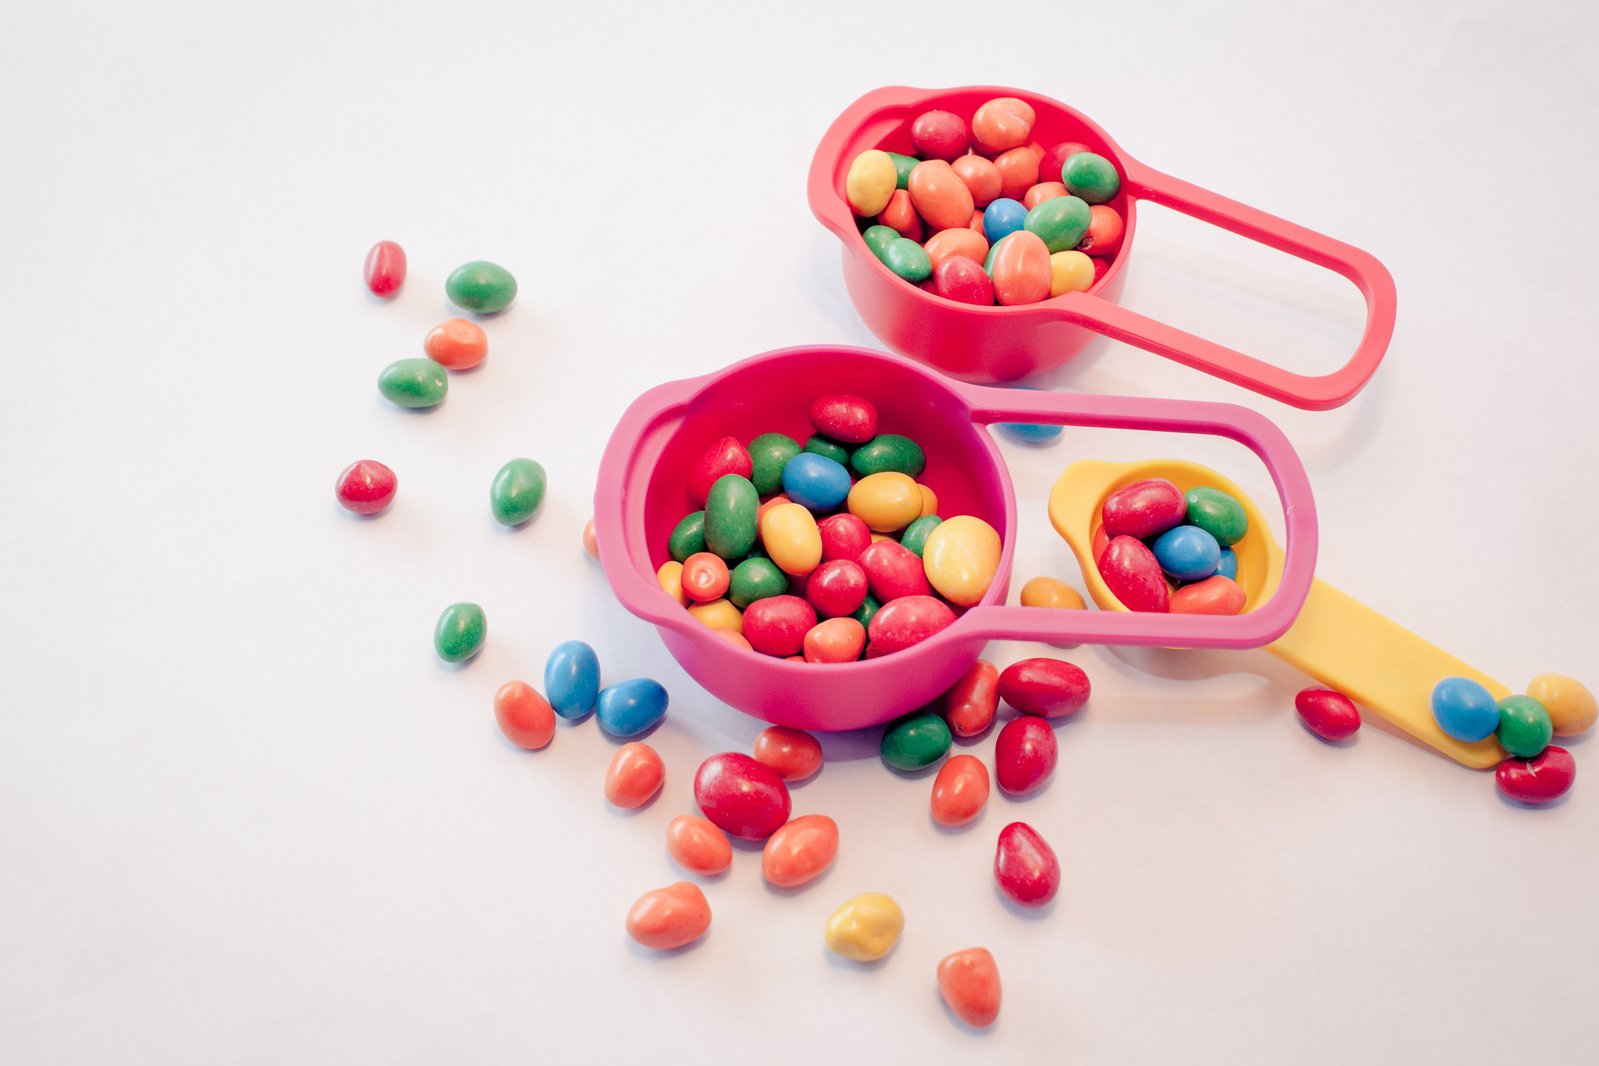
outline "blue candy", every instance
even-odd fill
[[[609,685],[598,693],[596,720],[602,729],[614,736],[627,737],[643,733],[657,724],[664,718],[668,704],[668,693],[658,682],[647,678],[636,678]]]
[[[1450,677],[1442,680],[1435,686],[1431,698],[1431,708],[1436,721],[1443,732],[1455,739],[1467,742],[1480,741],[1495,733],[1500,724],[1500,709],[1496,700],[1486,688],[1476,681],[1461,677]]]
[[[1008,198],[1000,198],[991,202],[985,210],[983,216],[983,230],[991,248],[1007,235],[1022,229],[1028,210],[1021,202]]]
[[[557,714],[566,719],[580,719],[594,709],[600,686],[600,673],[597,655],[591,646],[581,641],[568,641],[557,646],[551,653],[546,664],[544,679],[546,697]]]
[[[1061,435],[1063,427],[1059,425],[1020,423],[999,423],[995,427],[1014,440],[1029,444],[1043,444],[1053,441]],[[1017,386],[1017,388],[1032,391],[1040,391],[1037,386]]]
[[[783,467],[781,480],[783,492],[791,501],[799,504],[814,512],[826,512],[834,509],[846,500],[851,487],[850,471],[834,459],[815,453],[803,452],[792,457]]]
[[[1200,581],[1215,574],[1220,562],[1220,546],[1214,537],[1204,530],[1192,525],[1179,525],[1158,536],[1151,548],[1163,571],[1180,581]]]
[[[1222,548],[1220,552],[1220,559],[1216,574],[1237,581],[1238,563],[1236,552],[1231,548]]]

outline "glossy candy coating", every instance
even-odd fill
[[[1000,196],[1003,186],[1002,174],[992,161],[978,155],[967,155],[956,159],[950,164],[952,169],[967,187],[972,197],[975,210],[981,210]]]
[[[392,503],[397,491],[397,477],[391,468],[374,460],[358,460],[342,470],[335,483],[336,498],[341,506],[352,513],[365,516],[381,513]]]
[[[580,719],[594,709],[600,688],[600,665],[594,649],[583,641],[566,641],[552,650],[547,660],[544,675],[545,694],[556,714],[570,720]]]
[[[1035,117],[1034,109],[1025,102],[1015,98],[1006,97],[988,101],[978,108],[971,121],[971,139],[982,153],[991,156],[1024,145],[1030,136]]]
[[[764,840],[788,820],[791,808],[788,790],[776,772],[747,755],[729,752],[711,756],[702,763],[694,777],[693,790],[695,799],[704,814],[714,825],[732,835],[745,839]]]
[[[847,503],[849,512],[863,521],[871,531],[890,533],[899,531],[921,516],[922,495],[912,476],[893,470],[886,470],[863,477],[847,490]]]
[[[1534,698],[1523,695],[1510,695],[1498,701],[1500,719],[1496,732],[1497,740],[1511,756],[1528,759],[1537,757],[1549,744],[1553,735],[1552,721],[1545,707]]]
[[[1102,526],[1107,537],[1128,536],[1141,539],[1157,536],[1183,523],[1187,510],[1187,502],[1181,490],[1169,480],[1156,478],[1137,481],[1118,489],[1107,496],[1102,506]]]
[[[915,157],[898,153],[888,152],[889,157],[894,163],[896,171],[896,187],[900,189],[907,189],[910,174],[921,161]]]
[[[1022,587],[1019,598],[1022,606],[1080,610],[1086,609],[1086,603],[1082,595],[1073,587],[1058,579],[1047,576],[1039,576],[1028,580]]]
[[[904,917],[902,910],[892,898],[883,893],[867,892],[856,896],[845,902],[828,918],[824,932],[824,941],[829,950],[845,958],[861,962],[872,962],[884,957],[893,949],[903,931]]]
[[[932,816],[937,823],[947,826],[964,825],[976,818],[985,806],[990,793],[990,778],[986,767],[978,757],[967,754],[958,754],[951,757],[940,769],[934,780],[930,799]]]
[[[826,871],[836,856],[839,843],[839,834],[836,822],[827,816],[813,814],[796,818],[782,826],[768,838],[762,852],[761,865],[763,876],[768,883],[781,888],[794,888],[810,882]]]
[[[986,257],[988,244],[985,238],[971,229],[962,227],[940,231],[927,239],[924,247],[934,268],[935,282],[938,277],[938,268],[946,260],[959,257],[970,260],[980,267]]]
[[[880,744],[881,757],[886,764],[903,771],[916,771],[931,765],[941,759],[949,752],[952,742],[951,732],[946,722],[937,714],[925,710],[910,713],[895,720],[886,726]]]
[[[1002,992],[1000,976],[992,954],[984,948],[970,948],[947,955],[937,966],[936,977],[940,994],[953,1014],[963,1022],[976,1028],[988,1027],[996,1020],[1001,1006]]]
[[[1043,906],[1055,897],[1060,887],[1060,867],[1056,855],[1040,834],[1025,822],[1013,822],[999,833],[994,864],[995,880],[1003,892],[1018,904],[1031,907]]]
[[[496,521],[505,526],[516,526],[531,520],[544,499],[547,485],[546,472],[540,463],[528,458],[515,458],[505,463],[496,474],[490,486],[491,511]]]
[[[788,503],[772,508],[760,520],[761,542],[773,562],[789,575],[805,577],[821,562],[822,547],[820,532],[814,517],[808,509],[797,503]]]
[[[448,663],[459,663],[471,658],[480,650],[486,638],[487,626],[485,613],[479,604],[468,602],[451,604],[441,614],[436,624],[434,634],[434,646],[439,657]]]
[[[1088,229],[1077,245],[1078,251],[1097,257],[1112,256],[1119,249],[1125,228],[1124,219],[1112,208],[1103,204],[1094,204],[1090,209],[1090,219]]]
[[[869,593],[860,609],[851,616],[865,628],[869,628],[871,621],[881,607],[881,601]]]
[[[1030,211],[1044,201],[1069,195],[1064,185],[1058,182],[1046,182],[1042,181],[1028,189],[1022,199],[1023,205]]]
[[[1074,153],[1090,151],[1087,146],[1078,142],[1060,142],[1047,149],[1040,159],[1039,165],[1041,178],[1045,180],[1057,180],[1061,175],[1065,161]]]
[[[1230,548],[1222,548],[1216,574],[1236,582],[1238,575],[1238,562],[1236,552]]]
[[[703,452],[689,469],[687,477],[689,492],[692,500],[698,504],[704,504],[714,483],[725,475],[734,474],[747,478],[752,477],[753,463],[751,455],[735,437],[727,436],[718,440]]]
[[[919,556],[923,556],[927,538],[943,521],[937,514],[925,514],[907,525],[901,534],[900,543],[908,550]]]
[[[501,686],[495,694],[493,702],[496,720],[502,733],[510,743],[528,750],[538,750],[547,746],[553,738],[556,726],[556,717],[548,701],[529,684],[519,680],[513,680]]]
[[[479,365],[486,356],[488,348],[487,337],[483,329],[475,323],[461,318],[451,318],[431,329],[424,337],[424,351],[427,356],[446,368],[454,370],[466,370]]]
[[[880,224],[874,224],[863,231],[862,236],[863,240],[880,262],[889,244],[900,237],[899,232],[891,227]]]
[[[810,453],[823,455],[848,466],[853,454],[853,449],[846,447],[840,442],[832,440],[821,434],[817,434],[807,438],[802,450]]]
[[[1185,521],[1210,533],[1221,547],[1229,547],[1236,543],[1247,533],[1248,525],[1247,515],[1241,503],[1228,494],[1214,488],[1202,487],[1188,491],[1185,498],[1186,506]]]
[[[631,742],[618,749],[609,763],[604,782],[605,798],[614,806],[624,809],[636,809],[644,805],[661,790],[665,774],[664,764],[658,753],[645,742]]]
[[[717,479],[711,487],[706,500],[704,523],[705,548],[730,562],[740,560],[748,554],[755,543],[757,534],[756,512],[759,506],[759,496],[749,478],[736,474],[727,474]]]
[[[1537,757],[1529,759],[1507,759],[1496,768],[1496,783],[1501,792],[1511,798],[1527,804],[1543,804],[1557,799],[1568,791],[1574,782],[1576,767],[1575,760],[1564,747],[1550,745]]]
[[[1066,250],[1053,253],[1050,258],[1051,270],[1050,298],[1073,292],[1084,292],[1091,288],[1097,279],[1092,261],[1082,251]]]
[[[689,557],[680,567],[679,580],[684,595],[690,600],[697,603],[711,602],[720,598],[730,590],[730,573],[725,563],[720,557],[708,552],[701,552]]]
[[[1200,581],[1185,585],[1170,594],[1167,607],[1171,613],[1204,614],[1226,616],[1240,614],[1247,603],[1247,594],[1234,580],[1219,573]]]
[[[952,169],[949,163],[941,160],[927,160],[919,163],[910,174],[906,187],[914,207],[933,231],[965,227],[974,209],[974,202],[970,189]]]
[[[886,152],[876,149],[869,149],[856,156],[846,173],[845,186],[845,197],[851,208],[856,214],[868,217],[875,216],[882,212],[898,185],[897,169],[892,158]]]
[[[850,466],[859,475],[864,478],[876,473],[889,472],[899,472],[913,478],[920,476],[926,465],[925,453],[915,441],[899,434],[883,433],[855,449],[851,455]]]
[[[722,873],[730,867],[732,859],[732,846],[725,833],[705,818],[691,815],[679,815],[670,822],[667,829],[667,842],[668,852],[672,859],[685,869],[701,875],[712,876]]]
[[[1101,575],[1112,594],[1130,611],[1163,612],[1168,611],[1170,591],[1157,560],[1152,552],[1142,541],[1130,536],[1120,535],[1111,539],[1098,563]]]
[[[1361,717],[1358,710],[1349,698],[1331,689],[1311,687],[1303,690],[1295,696],[1295,707],[1301,721],[1308,730],[1327,741],[1340,741],[1354,734],[1361,727]]]
[[[1091,219],[1089,205],[1075,196],[1063,196],[1046,199],[1028,211],[1024,221],[1024,228],[1040,237],[1051,254],[1075,249],[1088,230]]]
[[[998,681],[999,695],[1004,701],[1025,714],[1054,718],[1068,716],[1082,708],[1090,697],[1091,687],[1088,677],[1080,668],[1066,661],[1047,657],[1033,657],[1013,663],[1000,674]]]
[[[852,514],[839,514],[825,518],[818,523],[818,531],[823,547],[823,560],[828,561],[839,559],[858,561],[861,555],[872,542],[871,532],[863,520]]]
[[[1526,693],[1545,707],[1551,719],[1554,735],[1562,737],[1578,735],[1592,727],[1599,716],[1599,705],[1593,693],[1575,679],[1561,674],[1544,674],[1532,679]]]
[[[753,749],[755,760],[777,772],[785,782],[805,780],[819,771],[823,763],[823,750],[818,740],[811,733],[787,727],[772,726],[763,730],[756,738]]]
[[[1112,163],[1102,156],[1091,152],[1078,152],[1067,158],[1062,167],[1061,180],[1073,194],[1090,204],[1102,204],[1114,198],[1120,190],[1120,180]]]
[[[817,624],[817,612],[806,600],[790,595],[781,595],[755,601],[744,611],[742,633],[755,651],[772,656],[783,657],[801,653],[806,633]]]
[[[867,575],[870,595],[885,604],[897,599],[911,597],[930,598],[932,591],[920,558],[893,540],[880,540],[869,546],[860,556],[860,564]]]
[[[599,561],[599,551],[592,517],[586,521],[582,534],[582,541],[585,553],[595,561]]]
[[[916,155],[924,159],[939,159],[951,161],[961,157],[966,151],[969,143],[966,123],[956,114],[943,110],[930,110],[917,117],[911,126],[911,136]]]
[[[739,563],[731,572],[728,598],[735,607],[741,610],[745,609],[753,602],[760,599],[784,594],[788,586],[788,579],[781,569],[768,558],[752,557]]]
[[[1012,439],[1031,445],[1042,445],[1058,439],[1063,434],[1063,427],[1055,424],[1033,423],[995,423],[994,427]],[[1036,386],[1020,385],[1015,387],[1025,391],[1040,391]]]
[[[373,295],[387,299],[397,295],[405,280],[407,271],[407,259],[402,247],[394,242],[385,240],[377,242],[369,251],[363,265],[363,276],[366,286]]]
[[[991,249],[1006,237],[1015,232],[1022,230],[1028,213],[1027,208],[1018,200],[1002,197],[991,202],[983,212],[982,218],[983,234]]]
[[[803,453],[793,457],[784,467],[782,473],[782,492],[792,502],[801,505],[814,512],[832,511],[842,503],[851,491],[851,474],[845,467],[832,459],[811,453]]]
[[[682,563],[692,555],[707,550],[704,533],[705,515],[704,511],[696,511],[689,514],[679,521],[669,536],[668,549],[673,560]]]
[[[728,599],[719,599],[701,604],[690,604],[688,608],[689,614],[702,624],[712,629],[729,629],[738,634],[742,634],[743,622],[743,615]]]
[[[974,606],[986,595],[997,572],[1003,546],[1000,536],[992,526],[976,516],[959,515],[942,522],[928,534],[921,556],[928,581],[937,592],[953,604],[964,607]]]
[[[1016,796],[1028,794],[1043,786],[1052,774],[1057,763],[1058,747],[1054,731],[1044,719],[1031,715],[1022,715],[1007,723],[997,736],[994,756],[996,775],[1000,788],[1009,795]]]
[[[605,732],[615,737],[630,737],[649,731],[664,719],[669,702],[668,693],[660,683],[648,678],[634,678],[608,685],[598,692],[596,703],[596,721]]]
[[[1155,541],[1151,548],[1164,573],[1180,581],[1201,581],[1215,573],[1220,561],[1220,547],[1213,536],[1201,528],[1191,525],[1180,525],[1161,534]]]
[[[957,302],[978,306],[990,306],[994,304],[994,293],[992,280],[981,264],[981,260],[956,254],[935,265],[932,278],[932,290],[935,295]]]
[[[988,268],[993,280],[996,301],[1002,305],[1020,305],[1038,302],[1048,298],[1052,280],[1050,253],[1044,241],[1030,230],[1020,230],[1007,236],[993,247],[990,253]]]
[[[659,950],[670,950],[685,946],[705,935],[711,922],[711,912],[708,901],[699,887],[689,882],[680,881],[668,886],[647,892],[634,903],[626,916],[626,928],[629,936],[643,946]]]
[[[746,451],[752,463],[751,472],[747,475],[755,486],[759,495],[766,496],[778,491],[782,483],[783,470],[789,460],[801,453],[800,442],[782,433],[763,433],[752,439]]]
[[[658,568],[656,576],[660,588],[680,604],[686,606],[691,602],[688,596],[683,589],[681,580],[683,564],[673,560],[668,560]]]
[[[444,368],[432,360],[425,358],[410,358],[395,361],[383,369],[378,378],[378,387],[381,395],[390,402],[409,409],[431,408],[443,402],[448,392],[448,380]]]
[[[1471,679],[1451,676],[1438,682],[1431,695],[1431,708],[1436,722],[1445,734],[1455,739],[1467,742],[1477,742],[1495,733],[1500,723],[1500,711],[1497,701],[1483,685]]]
[[[847,560],[836,560],[822,563],[806,578],[805,597],[812,605],[820,618],[830,619],[851,616],[862,604],[868,591],[868,584],[865,572],[858,563]]]
[[[453,303],[467,310],[482,314],[490,314],[504,310],[515,300],[518,288],[516,280],[505,268],[487,261],[473,261],[459,267],[448,276],[445,286],[446,294]]]
[[[915,239],[908,237],[902,237],[887,246],[881,258],[885,266],[903,280],[913,283],[918,283],[930,277],[932,273],[932,264],[925,251]]]
[[[966,738],[980,735],[991,726],[995,718],[999,701],[998,683],[1000,672],[995,664],[979,658],[941,698],[941,710],[954,735]]]
[[[1038,156],[1030,148],[1023,146],[1001,153],[994,161],[1002,179],[1001,196],[1020,201],[1028,189],[1039,181]]]

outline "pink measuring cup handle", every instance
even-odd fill
[[[1234,404],[1011,390],[960,384],[956,386],[971,408],[971,417],[976,423],[1023,422],[1213,435],[1240,442],[1260,458],[1270,474],[1283,507],[1285,527],[1285,558],[1281,582],[1269,601],[1255,610],[1234,617],[1085,610],[1051,610],[1022,606],[980,605],[965,613],[962,622],[987,639],[1011,639],[1055,643],[1085,643],[1195,648],[1264,646],[1279,638],[1291,627],[1303,605],[1313,582],[1318,537],[1313,494],[1304,467],[1286,436],[1265,416]]]
[[[1395,325],[1397,298],[1392,276],[1375,257],[1349,245],[1127,159],[1124,186],[1130,196],[1160,204],[1336,272],[1356,284],[1368,307],[1363,337],[1347,362],[1335,372],[1318,376],[1298,374],[1085,293],[1066,295],[1057,304],[1069,319],[1095,331],[1209,373],[1279,401],[1304,409],[1326,410],[1343,404],[1364,386],[1382,361]]]

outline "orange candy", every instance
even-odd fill
[[[712,913],[704,893],[693,883],[681,881],[665,887],[647,892],[634,903],[626,916],[626,928],[629,936],[643,946],[660,950],[671,950],[693,942],[708,932]]]
[[[680,585],[684,594],[695,603],[709,603],[722,597],[728,590],[730,583],[730,574],[725,563],[721,558],[710,552],[701,552],[690,556],[684,561],[679,577]]]
[[[866,630],[859,621],[852,617],[837,617],[823,621],[806,632],[803,639],[804,661],[814,663],[843,663],[856,661],[864,649],[866,641]]]
[[[957,228],[945,229],[929,238],[923,248],[935,270],[945,259],[960,256],[968,258],[979,264],[983,262],[988,252],[988,243],[982,235],[964,226]]]
[[[791,888],[805,884],[823,873],[836,857],[839,839],[838,827],[832,819],[823,815],[806,815],[787,822],[768,838],[762,853],[762,873],[768,882],[778,887]]]
[[[945,826],[959,826],[971,821],[981,813],[990,793],[990,778],[986,767],[981,760],[971,754],[959,754],[947,760],[935,778],[931,795],[931,809],[934,820]]]
[[[1003,153],[994,160],[1002,180],[1002,196],[1020,201],[1028,189],[1038,182],[1038,155],[1026,147],[1017,147]]]
[[[753,650],[748,640],[738,630],[722,627],[716,627],[712,632],[727,642],[737,647],[747,650]]]
[[[779,494],[772,497],[759,505],[757,512],[757,525],[759,524],[759,520],[764,517],[767,511],[773,507],[792,502],[786,495]]]
[[[1038,204],[1047,200],[1067,195],[1068,191],[1063,183],[1056,181],[1052,182],[1041,182],[1030,187],[1025,194],[1022,201],[1024,206],[1030,210]]]
[[[487,339],[485,331],[477,324],[461,318],[452,318],[432,328],[426,335],[424,341],[424,350],[427,356],[448,369],[457,370],[471,369],[481,363],[487,354]]]
[[[1053,278],[1049,249],[1041,237],[1027,230],[1019,230],[1002,239],[993,255],[991,273],[997,302],[1002,305],[1028,304],[1048,298]]]
[[[763,730],[755,740],[753,754],[755,760],[777,772],[787,782],[802,780],[810,777],[822,767],[823,752],[820,744],[814,736],[804,731],[787,727],[772,726]]]
[[[1193,584],[1183,586],[1169,596],[1169,612],[1217,615],[1236,615],[1242,611],[1247,598],[1246,594],[1238,584],[1231,579],[1219,574]]]
[[[672,859],[685,869],[701,875],[717,875],[729,869],[732,859],[732,848],[727,835],[707,819],[698,816],[682,815],[673,819],[667,828],[667,848]]]
[[[1090,223],[1087,232],[1076,248],[1092,256],[1111,256],[1118,250],[1124,233],[1124,221],[1116,210],[1102,203],[1090,206]]]
[[[877,218],[878,223],[894,229],[903,237],[918,241],[922,240],[924,233],[923,224],[913,205],[908,192],[903,189],[896,189],[892,195],[888,204]]]
[[[664,781],[664,764],[657,752],[645,742],[633,742],[623,745],[613,756],[606,774],[604,788],[607,801],[620,808],[633,810],[647,803],[660,789]]]
[[[980,210],[1000,196],[1003,184],[1000,172],[993,162],[979,155],[968,155],[957,158],[949,165],[967,187],[972,196],[974,207]]]
[[[984,154],[993,155],[1026,144],[1036,118],[1035,110],[1023,100],[1006,97],[991,100],[979,107],[971,120],[972,141]]]
[[[970,190],[951,168],[949,163],[939,160],[927,160],[917,164],[908,176],[907,187],[913,206],[930,227],[935,231],[965,226],[975,206]]]
[[[590,557],[598,561],[599,553],[593,520],[591,517],[585,525],[582,536],[584,550]]]
[[[937,969],[937,981],[940,993],[954,1014],[966,1024],[980,1028],[990,1025],[995,1021],[1000,1010],[1002,994],[1000,977],[993,955],[984,948],[971,948],[953,953],[942,960]]]
[[[515,679],[502,686],[495,694],[494,703],[495,715],[502,732],[511,743],[529,750],[539,750],[551,743],[556,727],[556,719],[553,709],[544,696],[526,682]]]

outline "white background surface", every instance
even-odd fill
[[[928,780],[902,781],[880,765],[874,733],[826,738],[827,768],[795,793],[795,811],[831,813],[845,838],[836,868],[805,892],[767,891],[752,851],[707,889],[717,918],[703,945],[666,959],[630,947],[621,918],[638,893],[676,879],[662,841],[705,754],[748,747],[761,725],[705,697],[616,602],[578,545],[599,453],[617,414],[643,388],[791,342],[872,343],[842,292],[835,243],[807,213],[802,182],[816,139],[847,102],[878,84],[1014,84],[1073,102],[1145,162],[1372,250],[1398,280],[1400,317],[1386,366],[1345,410],[1302,414],[1107,342],[1043,381],[1055,387],[1238,400],[1276,417],[1303,451],[1323,516],[1320,575],[1517,688],[1546,669],[1595,680],[1596,330],[1593,7],[1581,4],[1255,4],[1212,12],[1147,6],[726,5],[166,5],[158,9],[9,3],[0,78],[0,283],[8,402],[0,419],[0,1059],[10,1063],[765,1061],[946,1061],[970,1053],[1091,1063],[1593,1062],[1599,802],[1592,737],[1574,743],[1582,780],[1555,810],[1513,809],[1478,775],[1369,726],[1348,749],[1322,745],[1292,715],[1302,678],[1263,653],[1072,652],[1096,686],[1091,707],[1060,729],[1061,764],[1048,791],[1020,805],[996,796],[975,829],[946,834],[928,821]],[[1125,303],[1305,369],[1330,368],[1354,344],[1360,302],[1345,283],[1153,209],[1143,210]],[[584,722],[532,756],[499,740],[489,697],[509,677],[539,678],[548,648],[568,637],[593,641],[611,678],[652,674],[672,690],[666,793],[641,814],[608,811],[599,788],[613,744]],[[515,309],[489,323],[491,358],[425,416],[386,407],[372,380],[447,314],[442,278],[473,257],[507,264],[523,285]],[[1015,582],[1072,565],[1042,516],[1048,484],[1074,457],[1162,455],[1181,445],[1075,433],[1050,449],[1006,445],[1025,518]],[[1036,824],[1062,855],[1066,885],[1048,913],[1020,918],[997,899],[988,871],[995,833],[1015,817]],[[885,964],[860,968],[825,956],[820,926],[839,901],[867,888],[892,892],[909,915],[905,938]],[[981,1035],[953,1024],[933,991],[938,958],[979,943],[999,958],[1007,997],[998,1027]],[[497,529],[484,499],[499,463],[525,453],[549,469],[549,502],[528,529]],[[359,523],[334,506],[333,476],[358,456],[389,462],[402,484],[391,514]],[[429,648],[438,609],[463,598],[487,607],[490,644],[468,668],[443,668]],[[405,245],[411,277],[393,304],[365,295],[360,260],[380,237]],[[995,645],[1001,664],[1040,649]]]

